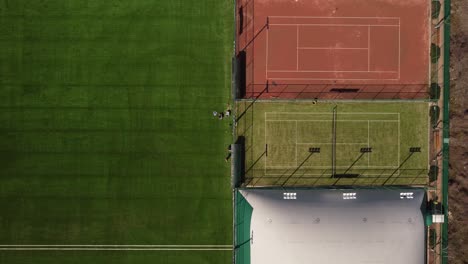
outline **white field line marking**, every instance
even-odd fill
[[[311,49],[316,50],[314,49],[320,50],[324,49],[335,50],[368,50],[368,48],[354,48],[338,47],[296,47],[299,49]]]
[[[104,248],[100,247],[96,248],[84,247],[43,247],[9,247],[1,248],[0,246],[0,251],[232,251],[232,248]]]
[[[370,72],[370,38],[371,34],[370,32],[371,28],[369,25],[368,30],[368,48],[367,46],[368,50],[367,48],[368,52],[368,72]]]
[[[271,78],[270,76],[269,80],[324,80],[322,81],[328,80],[326,81],[333,80],[338,80],[357,81],[363,81],[378,80],[397,81],[400,79],[392,79],[374,78],[361,79],[355,78]]]
[[[392,19],[396,20],[401,18],[399,17],[337,17],[313,16],[268,16],[271,18],[316,18],[335,19]]]
[[[399,25],[395,25],[387,24],[389,25],[367,24],[311,24],[293,23],[290,23],[286,24],[269,24],[269,26],[324,26],[331,27],[329,26],[348,27],[393,27],[399,27]]]
[[[232,247],[232,245],[196,245],[190,244],[192,245],[165,245],[167,244],[161,245],[134,245],[136,244],[128,245],[118,245],[114,244],[114,245],[91,244],[71,244],[67,245],[41,244],[14,244],[10,245],[0,244],[0,247],[126,247],[124,248],[133,247],[151,247],[158,248],[156,247],[165,248],[169,248],[173,247],[177,248],[194,247],[205,247],[209,248],[216,247]]]
[[[298,49],[299,45],[299,25],[297,26],[296,35],[296,69],[298,72],[299,68],[299,47]]]
[[[294,72],[300,72],[319,73],[369,73],[367,72],[374,73],[398,73],[398,71],[367,71],[369,70],[363,71],[340,71],[338,70],[334,71],[316,70],[269,70],[267,71],[272,73],[277,72],[289,72],[287,73]]]

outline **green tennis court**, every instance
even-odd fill
[[[245,138],[245,184],[251,186],[291,185],[296,186],[335,185],[424,185],[427,181],[428,148],[428,104],[423,102],[401,103],[385,103],[381,102],[367,103],[330,103],[320,102],[316,104],[309,102],[263,102],[243,101],[238,104],[238,114],[237,135]]]

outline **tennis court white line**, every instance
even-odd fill
[[[265,146],[267,143],[267,125],[266,118],[267,112],[265,112],[264,115],[264,121],[265,119],[264,126],[265,142]],[[266,174],[267,164],[267,155],[268,154],[264,155],[265,164],[264,165],[264,174]]]
[[[367,169],[365,168],[380,169],[395,169],[399,167],[393,166],[353,166],[353,168],[362,168]],[[270,165],[267,169],[295,169],[298,167],[292,166]],[[332,167],[330,166],[301,166],[301,168],[308,168],[315,169],[313,168],[320,169],[329,169]],[[336,168],[346,169],[350,167],[348,166],[336,166]]]
[[[338,80],[357,81],[365,81],[378,80],[397,81],[400,79],[384,79],[380,78],[366,79],[362,79],[344,78],[271,78],[270,76],[269,80],[328,80],[326,81],[333,80]]]
[[[299,49],[308,49],[315,50],[315,49],[319,50],[323,49],[340,50],[368,50],[368,48],[354,48],[338,47],[296,47]]]
[[[333,26],[352,27],[399,27],[399,25],[395,25],[387,24],[389,25],[367,24],[310,24],[292,23],[288,23],[286,24],[269,24],[269,26]]]
[[[398,57],[398,79],[400,79],[400,74],[401,68],[400,64],[401,60],[401,29],[400,24],[401,26],[401,22],[399,19],[398,24],[399,22],[398,29],[398,52],[399,50]]]
[[[335,19],[393,19],[400,20],[400,17],[343,17],[335,17],[327,16],[329,17],[321,16],[267,16],[270,18],[316,18]]]
[[[269,120],[264,120],[267,122],[331,122],[334,120],[313,120],[303,119],[293,120],[289,119],[283,120],[280,119],[276,120],[271,119]],[[337,122],[400,122],[397,120],[337,120]]]
[[[288,72],[288,73],[292,72],[292,73],[296,72],[300,72],[319,73],[398,73],[398,71],[333,71],[307,70],[268,70],[268,72],[273,72],[271,73],[278,72]]]
[[[298,124],[296,120],[295,131],[295,137],[296,141],[295,150],[296,153],[295,154],[296,166],[298,166],[298,153],[297,155],[298,150]]]
[[[300,178],[302,176],[324,176],[323,180],[324,179],[326,179],[335,180],[330,178],[325,178],[326,176],[331,175],[331,173],[317,174],[306,173],[304,174],[300,174],[300,176],[296,178]],[[358,179],[363,179],[367,178],[364,176],[389,176],[393,174],[360,174],[361,178]],[[264,176],[280,176],[285,174],[281,174],[273,173],[271,174],[267,174]],[[309,180],[307,179],[302,179],[305,180]],[[353,179],[352,177],[351,180]],[[343,178],[342,179],[343,181]]]
[[[302,145],[313,145],[311,144],[320,145],[330,145],[334,143],[329,142],[325,143],[313,142],[299,142],[295,144]],[[367,145],[367,142],[360,143],[356,143],[350,142],[352,143],[345,142],[347,143],[335,143],[333,144],[340,145]]]
[[[331,115],[334,113],[328,112],[278,112],[272,111],[274,112],[264,112],[267,114],[273,113],[276,114],[286,113],[287,114],[307,114],[311,115],[320,114],[327,114]],[[341,115],[346,114],[392,114],[399,115],[399,112],[343,112],[339,114]]]
[[[265,73],[265,79],[268,83],[268,61],[269,53],[268,49],[269,45],[269,29],[267,26],[266,35],[266,54],[265,58],[266,56]]]
[[[370,122],[368,119],[368,129],[367,133],[368,131],[367,138],[367,147],[370,147]],[[372,155],[367,155],[368,159],[368,168],[370,165],[370,156]]]
[[[400,136],[400,113],[398,113],[398,161],[397,165],[398,163],[398,169],[401,165],[400,154],[401,149],[400,151],[401,146],[399,145],[401,145]],[[401,174],[400,169],[398,171],[399,176]]]

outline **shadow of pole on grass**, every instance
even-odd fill
[[[288,177],[281,185],[283,188],[284,186],[295,173],[307,162],[312,155],[313,153],[311,152],[297,168],[291,173]],[[282,178],[278,179],[279,180]]]
[[[415,152],[410,152],[408,156],[405,159],[400,165],[400,166],[393,171],[382,184],[383,185],[385,185],[396,172],[400,170],[405,163],[411,158],[414,153]],[[398,177],[393,181],[394,183],[398,178]]]
[[[235,122],[239,122],[241,119],[253,105],[261,96],[262,95],[267,91],[268,91],[268,87],[269,85],[267,81],[265,88],[250,102],[250,103],[244,110],[236,119]]]

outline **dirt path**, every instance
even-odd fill
[[[467,71],[468,67],[468,1],[464,0],[452,0],[451,63],[451,83],[450,128],[451,132],[450,147],[450,169],[449,192],[449,263],[457,264],[462,263],[468,263],[468,243],[465,241],[468,236],[468,145],[468,75]]]

